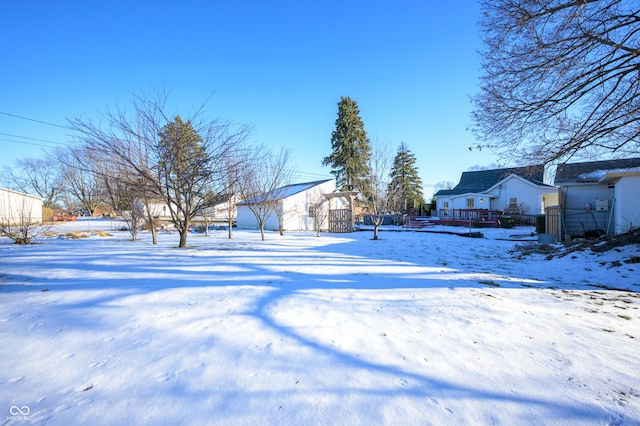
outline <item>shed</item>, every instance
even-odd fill
[[[44,199],[31,195],[4,188],[0,188],[0,225],[20,225],[42,223],[42,210]]]
[[[274,191],[278,196],[279,205],[278,206],[279,212],[272,212],[265,222],[265,230],[277,231],[279,227],[278,213],[282,214],[283,230],[288,231],[306,231],[316,230],[316,221],[322,221],[319,225],[323,229],[328,229],[328,218],[329,202],[324,195],[334,192],[336,188],[335,178],[317,181],[294,184],[281,187]],[[249,208],[249,204],[259,202],[263,197],[259,196],[252,200],[243,200],[237,204],[237,228],[242,229],[259,229],[258,223],[254,215]]]

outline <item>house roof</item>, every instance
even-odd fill
[[[632,169],[640,167],[640,158],[632,158],[630,159],[609,160],[566,164],[560,164],[557,167],[554,183],[558,184],[576,182],[598,182],[602,177],[603,172],[624,169]]]
[[[436,193],[435,196],[456,195],[470,193],[482,193],[494,186],[506,178],[511,175],[516,175],[528,181],[537,185],[547,185],[543,183],[544,173],[544,165],[534,165],[530,166],[498,169],[463,172],[459,183],[452,190],[441,190]]]
[[[302,183],[288,185],[281,187],[269,192],[241,202],[237,205],[243,205],[262,202],[268,200],[281,200],[307,190],[321,184],[331,181],[333,179],[326,179],[317,181]]]
[[[44,198],[37,196],[21,192],[6,188],[2,187],[0,187],[0,191],[15,194],[17,195],[35,199],[39,200],[44,201]]]

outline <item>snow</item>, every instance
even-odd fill
[[[301,192],[309,189],[313,187],[329,181],[329,180],[324,180],[304,183],[294,184],[289,185],[278,188],[270,192],[273,195],[275,192],[277,199],[284,199],[292,196]],[[254,198],[241,202],[240,201],[240,205],[244,205],[259,202],[272,198],[265,195],[261,195]]]
[[[593,181],[598,182],[603,180],[608,175],[612,175],[624,173],[636,173],[640,172],[640,167],[634,167],[630,168],[623,168],[613,169],[597,170],[579,175],[577,179],[579,181],[587,181],[591,182]]]
[[[509,240],[510,234],[530,234],[531,228],[484,230],[485,239],[418,231],[382,231],[377,242],[369,231],[348,234],[270,233],[263,243],[258,232],[236,230],[229,241],[226,231],[189,235],[188,249],[177,249],[178,235],[164,232],[155,247],[144,232],[136,243],[111,220],[95,220],[57,225],[56,231],[74,227],[91,232],[89,239],[43,238],[35,245],[17,246],[0,239],[0,425],[29,420],[34,424],[224,424],[255,425],[330,424],[353,425],[388,424],[418,425],[429,424],[521,424],[640,425],[640,264],[623,261],[639,254],[637,244],[602,253],[578,252],[548,260],[540,254],[522,256],[512,250],[517,243]],[[112,236],[98,236],[98,229],[107,229]]]

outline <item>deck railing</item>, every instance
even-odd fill
[[[439,214],[440,219],[459,221],[484,222],[486,221],[491,222],[497,222],[502,215],[501,211],[482,209],[440,209]]]
[[[439,219],[441,223],[449,223],[457,225],[466,225],[483,227],[499,226],[500,217],[507,216],[513,219],[516,225],[528,225],[535,226],[536,222],[536,215],[516,214],[508,214],[502,211],[497,210],[479,209],[439,209]]]

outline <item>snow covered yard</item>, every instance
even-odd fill
[[[18,247],[0,239],[0,424],[20,424],[24,419],[36,424],[339,424],[350,425],[391,424],[593,424],[640,425],[640,264],[623,261],[639,254],[637,244],[603,253],[579,252],[545,261],[543,255],[520,256],[512,251],[516,243],[499,239],[531,230],[485,230],[485,239],[421,232],[382,232],[380,241],[371,241],[371,232],[315,236],[311,233],[269,234],[263,243],[258,232],[236,231],[230,241],[225,231],[189,235],[189,249],[177,250],[177,234],[160,234],[157,247],[143,234],[140,241],[130,242],[128,233],[111,231],[112,236],[80,239],[46,238],[36,245]],[[62,225],[110,230],[117,228],[110,220]]]

